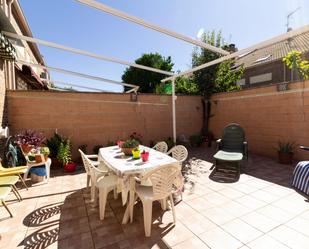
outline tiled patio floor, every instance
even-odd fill
[[[209,159],[211,152],[206,153],[204,148],[190,150],[190,169],[187,176],[188,181],[183,196],[183,201],[178,202],[176,206],[177,224],[173,227],[171,211],[163,212],[158,204],[154,206],[153,217],[152,235],[149,239],[144,237],[143,219],[141,205],[137,205],[134,210],[134,223],[121,226],[121,221],[124,210],[120,200],[109,199],[105,221],[99,221],[98,209],[89,204],[89,192],[85,189],[86,175],[81,171],[73,175],[65,174],[60,171],[52,171],[52,178],[48,184],[30,187],[28,191],[24,189],[20,191],[25,200],[19,203],[14,200],[7,202],[15,217],[10,219],[2,206],[0,210],[0,248],[63,248],[67,249],[80,248],[117,248],[121,249],[134,248],[173,248],[177,249],[204,248],[220,248],[224,249],[235,248],[264,248],[268,249],[289,248],[309,249],[309,204],[308,199],[289,187],[292,168],[288,166],[280,165],[273,160],[252,155],[246,166],[245,172],[237,183],[218,183],[209,179],[211,163]]]

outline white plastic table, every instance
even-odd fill
[[[132,159],[132,156],[126,156],[122,153],[120,148],[117,146],[112,146],[99,149],[99,160],[103,161],[105,165],[115,172],[119,177],[129,177],[129,202],[125,213],[123,219],[122,223],[125,224],[127,223],[129,218],[131,223],[133,220],[133,212],[134,198],[135,176],[141,175],[149,170],[160,166],[169,164],[173,163],[180,164],[177,160],[161,152],[155,150],[151,148],[144,146],[138,146],[142,152],[144,150],[149,152],[149,160],[146,162],[142,162],[142,159]]]

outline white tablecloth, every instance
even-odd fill
[[[178,163],[177,160],[161,152],[155,150],[151,148],[144,146],[140,146],[141,151],[145,150],[149,152],[149,158],[148,162],[142,162],[142,159],[132,159],[132,157],[126,156],[121,152],[121,149],[116,146],[110,146],[112,147],[107,147],[99,149],[99,160],[101,160],[120,177],[125,176],[123,175],[141,174],[150,169],[160,166],[172,163]]]

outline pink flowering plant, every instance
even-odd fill
[[[36,148],[40,146],[46,138],[45,137],[42,133],[37,132],[30,129],[29,129],[27,130],[26,130],[16,136],[16,142],[21,145],[32,145]]]

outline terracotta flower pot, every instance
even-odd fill
[[[293,154],[292,152],[288,153],[284,152],[278,152],[278,155],[279,163],[284,164],[292,164],[293,162]]]
[[[64,170],[67,172],[74,172],[76,170],[77,164],[73,162],[69,163],[65,165],[64,166]]]
[[[41,154],[37,154],[36,156],[35,154],[35,159],[36,163],[41,163],[42,161],[42,155]]]
[[[124,154],[128,156],[132,156],[132,150],[136,148],[124,148],[122,147],[121,149]]]
[[[51,162],[52,169],[55,169],[63,167],[62,166],[57,158],[51,158],[52,164]]]

